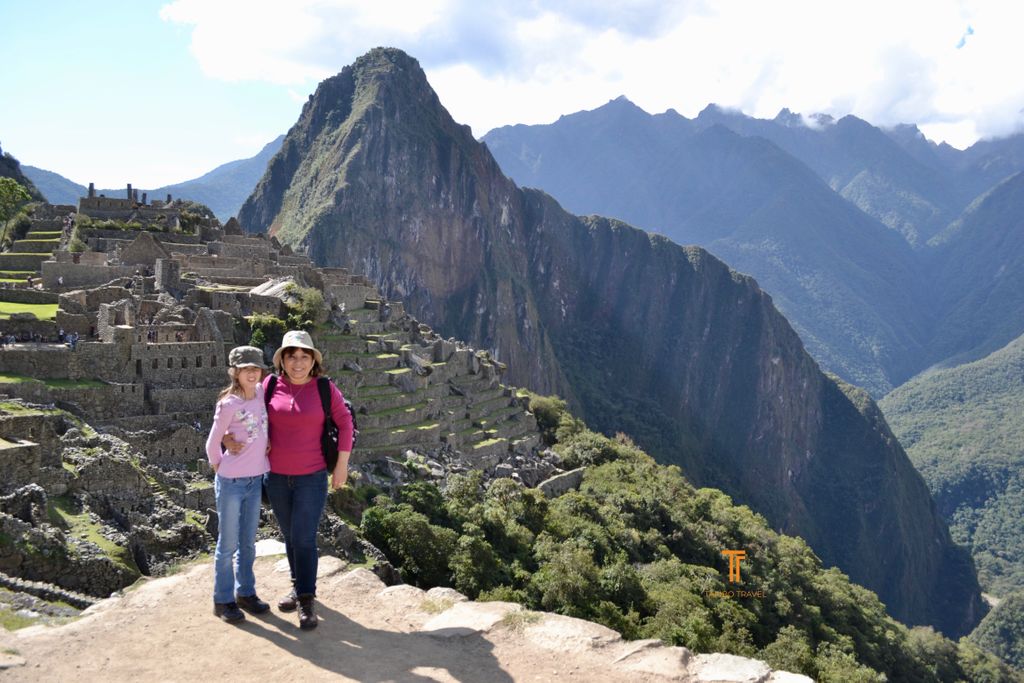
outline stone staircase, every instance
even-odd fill
[[[24,238],[13,242],[10,250],[0,254],[0,281],[9,283],[24,284],[29,276],[36,278],[40,275],[42,262],[48,260],[59,247],[62,239],[62,221],[58,219],[39,219],[33,218],[31,227]]]

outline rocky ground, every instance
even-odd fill
[[[771,670],[762,662],[726,655],[694,655],[681,647],[666,647],[651,641],[624,642],[614,631],[592,623],[551,614],[528,612],[510,603],[473,603],[450,589],[423,590],[403,585],[387,587],[369,571],[353,568],[330,556],[321,559],[318,602],[320,628],[306,633],[298,629],[296,615],[272,611],[234,626],[220,622],[211,614],[212,564],[208,561],[190,565],[176,575],[144,581],[86,611],[80,619],[59,627],[38,626],[0,635],[0,672],[5,681],[111,681],[275,680],[288,679],[419,683],[539,681],[582,681],[597,683],[684,681],[807,682],[808,678]],[[288,567],[279,554],[259,557],[256,568],[259,591],[268,600],[286,592]]]

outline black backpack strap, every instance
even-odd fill
[[[264,397],[265,405],[269,405],[271,401],[274,390],[275,390],[278,379],[277,375],[272,374],[269,378]]]
[[[267,408],[270,403],[278,381],[278,376],[274,374],[271,374],[265,389],[264,401]],[[269,439],[270,431],[270,423],[268,418],[267,425],[267,433]]]
[[[332,402],[331,385],[330,379],[327,377],[321,376],[317,378],[318,391],[325,417],[329,419],[331,418],[331,406]]]

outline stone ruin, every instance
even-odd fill
[[[100,220],[135,221],[145,224],[158,224],[171,229],[180,228],[180,209],[172,200],[172,196],[168,194],[165,201],[157,200],[148,203],[148,194],[144,192],[140,198],[138,189],[133,189],[131,184],[127,184],[125,199],[111,198],[96,194],[94,183],[90,183],[86,197],[80,197],[76,211],[80,215]]]
[[[444,482],[451,473],[480,468],[487,477],[513,477],[532,487],[560,473],[557,456],[542,449],[537,425],[523,394],[500,382],[506,367],[486,352],[440,336],[405,312],[401,302],[387,301],[367,278],[340,268],[320,268],[272,240],[212,226],[193,236],[170,232],[81,230],[90,250],[80,253],[57,250],[40,264],[42,288],[28,291],[0,289],[0,299],[28,294],[58,305],[53,320],[26,321],[36,342],[7,344],[0,352],[0,463],[6,475],[0,487],[0,582],[22,580],[100,598],[185,556],[211,550],[216,531],[214,493],[204,448],[217,394],[226,384],[227,350],[250,341],[249,315],[285,317],[296,288],[313,288],[324,296],[323,324],[312,332],[329,374],[354,404],[360,434],[353,454],[354,482],[387,490],[416,478]],[[325,547],[343,552],[359,542],[339,518],[325,519],[321,530]],[[566,487],[550,484],[542,490],[561,492]],[[275,349],[270,343],[263,349],[268,360]]]

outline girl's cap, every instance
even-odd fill
[[[240,346],[232,349],[229,354],[228,360],[228,364],[233,367],[239,368],[244,367],[257,367],[265,370],[267,368],[263,360],[263,352],[258,348],[251,346]]]

